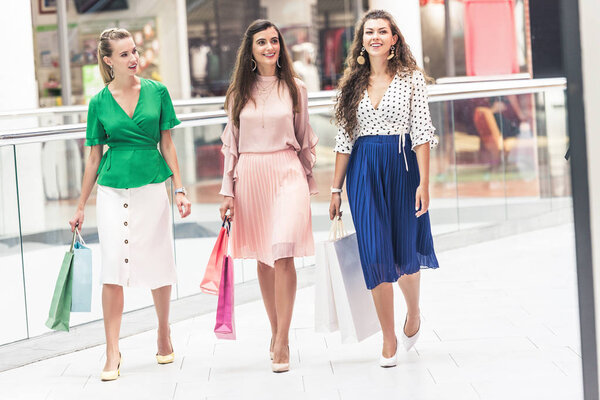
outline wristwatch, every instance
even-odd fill
[[[342,189],[341,188],[337,188],[331,187],[330,190],[331,188],[331,193],[342,193]]]
[[[186,187],[183,187],[176,189],[174,193],[176,194],[181,193],[185,196],[187,196],[187,192],[185,188]]]

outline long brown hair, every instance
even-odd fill
[[[111,67],[105,63],[103,59],[105,57],[111,57],[113,51],[109,40],[118,40],[132,37],[131,33],[124,29],[116,28],[111,28],[103,31],[99,38],[98,48],[97,53],[98,63],[101,75],[104,81],[105,85],[109,84],[114,78],[111,74]]]
[[[277,31],[280,45],[279,60],[280,68],[276,67],[276,74],[279,80],[277,85],[281,85],[282,81],[286,84],[288,88],[293,101],[293,109],[295,113],[299,112],[299,91],[294,78],[297,76],[293,68],[292,61],[280,31],[273,23],[267,20],[254,20],[247,29],[243,37],[242,42],[238,50],[236,61],[230,84],[226,94],[225,104],[225,108],[230,113],[229,117],[233,122],[235,126],[239,128],[240,119],[239,118],[241,111],[250,99],[254,101],[251,95],[252,89],[257,79],[258,71],[252,71],[252,57],[253,35],[272,27]]]
[[[370,64],[367,52],[363,53],[366,62],[362,65],[357,62],[357,57],[361,54],[365,21],[373,19],[384,19],[388,21],[393,35],[397,35],[398,39],[395,45],[395,57],[388,61],[387,68],[388,73],[408,74],[420,69],[417,65],[414,57],[411,52],[392,15],[384,10],[373,10],[366,13],[357,24],[353,41],[346,59],[346,66],[343,76],[338,84],[338,93],[334,110],[334,117],[336,124],[343,128],[352,140],[354,130],[358,123],[357,118],[357,112],[358,106],[363,97],[365,89],[368,87],[370,74]]]

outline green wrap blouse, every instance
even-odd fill
[[[161,131],[170,129],[179,124],[168,90],[163,84],[152,80],[140,78],[141,85],[139,99],[131,119],[113,97],[107,86],[92,98],[89,104],[85,146],[108,145],[108,149],[103,155],[98,170],[98,184],[115,188],[131,188],[143,186],[147,184],[163,182],[173,174],[157,147],[160,140]]]

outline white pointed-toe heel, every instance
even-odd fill
[[[411,336],[410,337],[406,335],[405,330],[406,322],[406,318],[402,333],[402,339],[403,345],[406,351],[410,351],[417,341],[420,335],[421,321],[420,316],[419,318],[419,326],[417,332]]]
[[[381,355],[379,363],[382,368],[386,368],[395,367],[397,364],[398,341],[396,337],[396,349],[394,355],[391,357],[387,358],[382,355]]]

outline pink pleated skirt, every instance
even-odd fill
[[[282,258],[310,256],[314,255],[314,241],[312,233],[312,227],[309,189],[305,173],[296,152],[292,149],[269,153],[241,153],[236,169],[237,179],[235,184],[234,213],[231,236],[231,250],[233,258],[245,258],[254,259],[273,267],[275,261]]]

